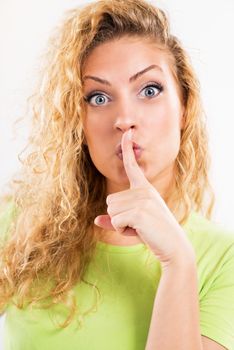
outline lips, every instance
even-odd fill
[[[143,150],[137,143],[133,142],[133,149],[136,159],[139,159],[141,156]],[[122,160],[123,159],[122,150],[121,144],[119,144],[118,146],[117,144],[116,150],[116,154],[119,158],[120,159]]]

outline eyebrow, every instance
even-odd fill
[[[141,71],[138,72],[128,79],[130,83],[136,80],[145,73],[150,70],[155,69],[159,70],[159,71],[163,72],[162,68],[159,66],[155,64],[154,64],[147,67]],[[111,86],[110,82],[109,82],[106,80],[95,76],[87,75],[85,76],[84,76],[83,80],[90,79],[91,79],[106,85]]]

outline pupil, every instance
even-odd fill
[[[96,98],[96,102],[99,104],[103,102],[104,100],[103,96],[100,96]]]
[[[155,92],[151,89],[152,88],[145,90],[151,93],[148,93],[149,97],[150,96]]]

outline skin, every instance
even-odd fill
[[[97,105],[94,97],[92,101],[93,105],[87,104],[85,127],[85,133],[91,157],[98,170],[106,177],[108,188],[108,193],[113,193],[128,188],[129,182],[121,160],[115,156],[115,147],[121,140],[122,134],[130,128],[134,129],[134,141],[144,148],[144,153],[138,163],[147,178],[163,197],[172,178],[174,161],[178,153],[180,145],[180,131],[182,127],[183,106],[180,101],[179,90],[170,68],[166,54],[153,45],[140,39],[125,37],[101,45],[94,49],[86,61],[83,71],[83,76],[95,76],[108,80],[113,86],[107,86],[91,79],[84,79],[84,92],[86,96],[93,90],[102,91],[102,96],[106,96],[102,105]],[[142,75],[136,81],[129,83],[129,77],[153,64],[157,64],[162,67],[164,73],[156,69],[152,69]],[[164,90],[161,94],[157,88],[142,90],[145,84],[158,81],[165,85]],[[155,94],[154,98],[147,97],[147,93]]]
[[[174,80],[168,63],[161,51],[141,40],[137,41],[129,38],[124,38],[102,45],[94,50],[88,59],[84,70],[85,74],[97,76],[108,80],[112,83],[112,87],[104,87],[88,78],[85,84],[85,91],[100,89],[111,98],[110,102],[101,107],[87,106],[87,116],[85,124],[85,134],[91,158],[98,169],[106,178],[108,191],[107,200],[107,214],[98,216],[94,223],[106,232],[124,236],[132,233],[150,247],[161,263],[162,275],[155,300],[146,347],[147,350],[159,348],[171,349],[171,343],[175,349],[188,348],[210,350],[226,349],[209,338],[200,335],[199,320],[199,310],[196,262],[195,253],[185,233],[168,208],[163,198],[173,178],[173,165],[179,150],[180,140],[180,131],[183,126],[183,107],[180,101],[179,89]],[[160,79],[166,87],[164,92],[151,99],[138,97],[144,82]],[[164,77],[157,71],[150,71],[132,84],[128,84],[128,78],[134,74],[155,62],[164,69]],[[133,149],[133,140],[144,148],[142,156],[137,162]],[[121,141],[124,160],[120,161],[115,155],[115,145]],[[165,338],[165,328],[168,333]]]
[[[88,96],[92,92],[98,92],[97,96],[93,96],[91,100],[86,103],[86,116],[84,124],[84,131],[91,158],[97,169],[105,176],[107,183],[107,195],[121,192],[129,188],[130,182],[123,161],[118,158],[115,153],[116,147],[122,140],[123,134],[131,128],[133,132],[132,139],[144,149],[137,163],[147,180],[163,199],[173,180],[174,164],[180,148],[180,136],[184,121],[183,116],[184,108],[181,102],[180,90],[172,72],[168,56],[154,44],[140,38],[135,38],[126,36],[100,45],[93,50],[86,60],[82,72],[84,87],[84,95]],[[108,225],[103,228],[108,237],[116,237],[119,231]],[[133,81],[129,82],[129,78],[153,65],[158,65],[161,69],[152,68],[140,75]],[[90,78],[90,76],[107,80],[110,85],[105,84]],[[163,85],[163,91],[151,85],[159,82]],[[143,241],[139,235],[130,242]]]
[[[154,187],[146,178],[142,170],[137,163],[132,146],[132,134],[131,129],[123,134],[121,142],[123,153],[123,163],[130,185],[130,189],[107,195],[107,211],[108,215],[100,215],[95,220],[95,224],[101,227],[114,229],[122,234],[126,235],[131,234],[133,230],[151,250],[161,263],[162,269],[166,268],[170,265],[176,266],[191,261],[195,261],[195,255],[193,248],[181,226],[180,226],[160,195]]]

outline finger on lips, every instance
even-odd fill
[[[145,177],[144,174],[138,164],[136,160],[132,145],[132,129],[129,129],[127,132],[123,133],[121,141],[123,160],[124,167],[130,183],[130,188],[143,187],[148,184],[148,182]]]

